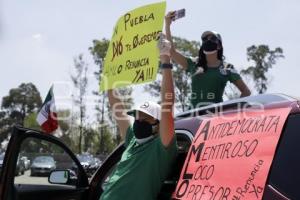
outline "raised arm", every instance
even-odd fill
[[[126,110],[123,103],[120,99],[117,92],[114,90],[108,90],[108,96],[111,109],[113,116],[116,121],[120,131],[122,140],[125,138],[127,129],[130,125],[130,119],[128,115],[126,114]]]
[[[169,146],[174,136],[174,120],[173,116],[174,98],[175,97],[174,90],[172,74],[171,68],[164,68],[165,66],[169,67],[171,66],[170,61],[170,57],[167,55],[161,55],[160,57],[162,65],[162,74],[161,95],[161,114],[160,129],[159,131],[161,139],[162,142],[165,147]]]
[[[177,52],[174,45],[172,40],[171,29],[170,27],[172,22],[172,19],[174,16],[175,11],[170,11],[165,17],[165,27],[166,37],[171,43],[171,51],[170,49],[171,59],[173,60],[178,64],[185,70],[187,69],[188,64],[186,59],[181,53]]]

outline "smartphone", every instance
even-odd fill
[[[185,9],[179,9],[181,10],[176,10],[173,18],[171,19],[174,21],[183,17],[185,17]]]

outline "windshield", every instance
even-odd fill
[[[81,162],[91,162],[92,161],[91,157],[87,156],[78,156],[78,160]]]
[[[36,163],[53,163],[54,161],[55,160],[51,157],[46,157],[42,156],[44,157],[39,157],[35,158],[33,162]]]

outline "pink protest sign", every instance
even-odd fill
[[[180,178],[172,198],[180,200],[257,200],[262,199],[263,191],[279,138],[288,115],[290,108],[269,109],[262,112],[248,111],[241,113],[232,114],[204,119],[199,128],[191,146],[181,173]]]

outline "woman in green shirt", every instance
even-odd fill
[[[213,103],[223,102],[223,98],[222,98],[226,84],[229,81],[235,85],[239,89],[241,93],[241,97],[248,96],[251,94],[250,91],[238,73],[234,68],[232,64],[226,63],[224,61],[222,41],[221,35],[214,31],[205,31],[201,37],[202,41],[202,45],[199,51],[197,59],[186,57],[177,51],[172,43],[171,54],[171,58],[185,70],[191,74],[192,84],[191,107],[194,108],[204,106]],[[172,37],[171,35],[170,26],[172,22],[172,18],[174,17],[174,11],[168,13],[165,18],[165,22],[166,36],[168,40],[172,42]]]

